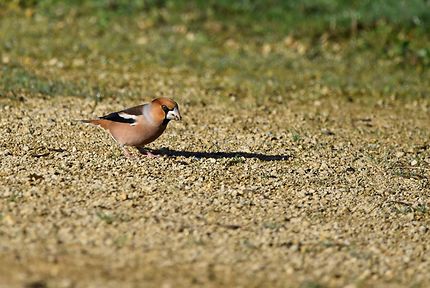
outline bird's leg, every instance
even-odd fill
[[[112,134],[110,134],[110,135],[115,142],[116,143],[118,144],[120,148],[123,152],[124,156],[129,159],[134,158],[136,157],[132,154],[130,152],[127,147],[123,144],[119,143],[115,137],[114,138]]]
[[[141,154],[149,158],[157,158],[161,156],[159,155],[154,154],[149,151],[148,151],[143,147],[136,147]]]
[[[121,149],[122,150],[125,157],[131,159],[129,158],[134,158],[134,157],[130,152],[126,146],[122,145],[120,145]]]

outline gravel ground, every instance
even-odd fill
[[[430,287],[430,184],[430,107],[428,101],[402,102],[398,100],[374,102],[365,100],[353,102],[330,98],[304,102],[292,100],[287,103],[270,103],[258,106],[237,102],[215,103],[177,98],[184,118],[180,123],[171,123],[163,136],[149,146],[165,156],[155,159],[125,159],[108,135],[102,130],[73,121],[141,103],[105,99],[92,113],[90,99],[64,98],[1,100],[0,231],[0,287],[119,287],[167,287],[214,286],[259,287],[332,287],[405,286]]]

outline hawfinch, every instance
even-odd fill
[[[126,157],[131,157],[131,153],[127,150],[127,146],[134,146],[142,153],[150,157],[156,156],[144,150],[143,146],[156,140],[164,131],[171,120],[180,120],[181,117],[177,103],[171,99],[167,98],[157,98],[146,104],[111,113],[93,120],[83,120],[83,122],[99,126],[107,130],[119,145],[122,149]]]

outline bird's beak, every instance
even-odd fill
[[[178,107],[175,107],[173,110],[168,112],[166,116],[167,119],[172,120],[181,120],[182,117],[181,117]]]

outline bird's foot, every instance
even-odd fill
[[[124,156],[129,159],[134,159],[137,157],[131,153],[130,152],[127,148],[123,146],[122,148],[121,146]]]
[[[161,155],[150,153],[152,152],[147,151],[146,154],[144,154],[146,157],[151,158],[159,158],[160,156]]]
[[[160,157],[160,155],[154,154],[151,152],[147,150],[142,147],[137,147],[138,151],[144,156],[150,158],[156,158]]]

